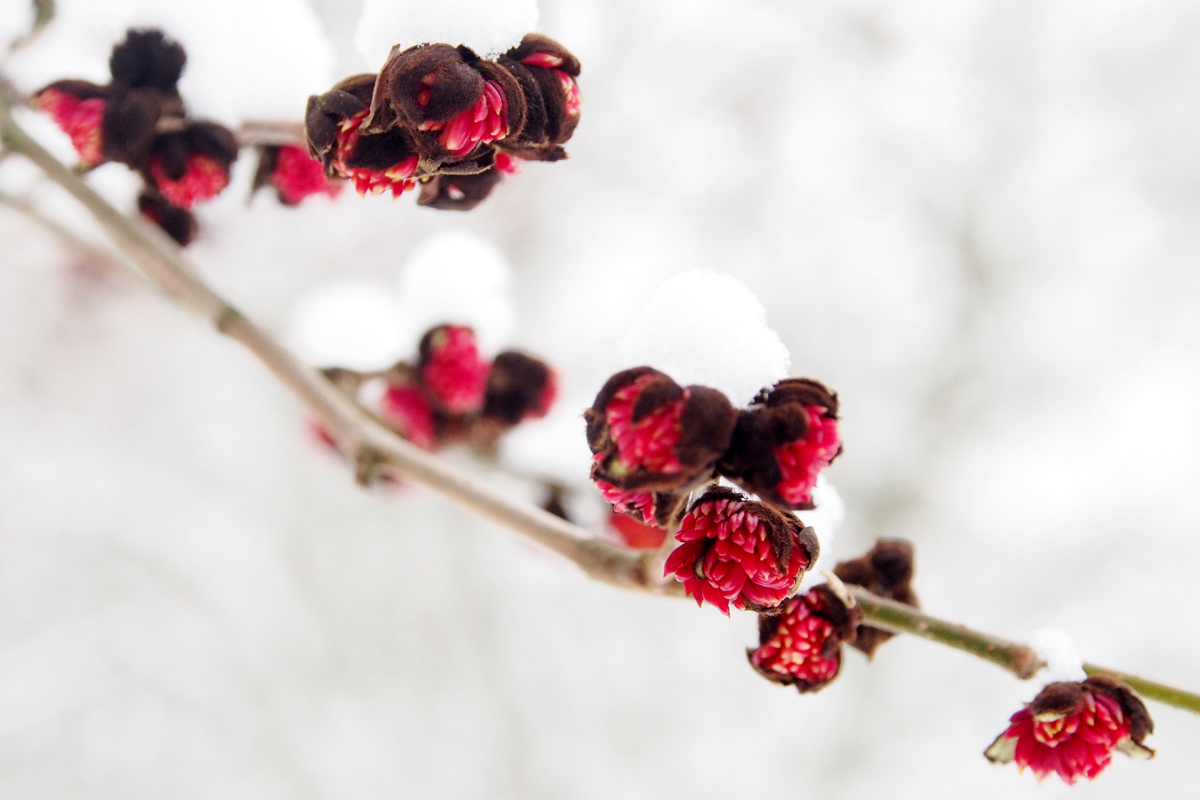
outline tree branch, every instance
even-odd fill
[[[23,131],[12,119],[4,100],[0,96],[0,138],[6,147],[31,159],[93,214],[127,256],[168,294],[209,321],[217,330],[242,343],[321,421],[344,453],[352,455],[365,481],[377,471],[391,472],[429,487],[470,510],[572,561],[591,578],[622,588],[669,596],[683,596],[682,585],[675,581],[661,582],[661,553],[654,551],[640,554],[589,538],[585,530],[537,507],[518,502],[448,465],[441,459],[416,447],[370,417],[326,378],[301,362],[266,332],[251,322],[198,278],[175,244],[163,232],[139,219],[127,219]],[[868,623],[895,632],[913,634],[968,653],[1000,666],[1020,678],[1029,679],[1041,665],[1033,649],[938,619],[851,585],[849,589]],[[1089,671],[1117,676],[1147,698],[1200,713],[1200,696],[1130,675],[1089,665]]]

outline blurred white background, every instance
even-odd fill
[[[686,269],[715,268],[737,276],[758,295],[792,354],[794,373],[823,379],[842,395],[846,452],[830,471],[849,508],[837,553],[852,557],[880,536],[911,538],[918,550],[917,588],[927,610],[1020,640],[1046,624],[1065,627],[1088,659],[1200,689],[1200,536],[1200,2],[1185,0],[541,0],[542,28],[582,58],[583,120],[561,165],[530,165],[470,215],[351,195],[285,210],[264,194],[246,205],[253,158],[242,157],[235,187],[198,212],[204,232],[190,253],[206,276],[251,315],[282,333],[296,297],[334,276],[393,281],[402,262],[430,232],[463,227],[497,242],[514,266],[519,320],[514,343],[554,362],[565,382],[564,409],[584,406],[613,367],[617,342],[660,280]],[[419,489],[365,492],[305,434],[303,412],[251,357],[152,293],[100,271],[9,210],[0,209],[0,795],[5,798],[822,798],[1194,797],[1200,718],[1154,704],[1156,761],[1137,764],[1121,757],[1095,783],[1071,788],[988,764],[980,754],[1031,690],[994,667],[922,641],[895,639],[870,663],[850,652],[839,681],[810,698],[760,680],[744,661],[756,620],[610,590]],[[193,59],[183,90],[198,111],[225,119],[302,113],[303,97],[364,66],[352,43],[360,3],[337,0],[245,0],[208,4],[62,1],[60,21],[8,70],[26,90],[67,75],[103,79],[107,52],[128,21],[170,12]],[[133,199],[123,167],[106,165],[90,179],[122,203]],[[86,218],[48,187],[34,187],[42,205],[82,228]],[[22,190],[35,179],[11,159],[0,170],[0,189]]]

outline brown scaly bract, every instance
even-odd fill
[[[897,539],[879,539],[869,552],[858,558],[837,563],[833,572],[843,583],[861,586],[874,594],[914,607],[919,607],[917,596],[911,587],[914,569],[914,552],[912,543]],[[863,625],[858,628],[857,637],[850,643],[871,658],[879,645],[891,638],[894,634],[878,628]]]

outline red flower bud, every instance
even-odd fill
[[[1153,731],[1153,723],[1143,703],[1127,685],[1106,676],[1095,676],[1080,682],[1058,682],[1047,685],[1028,706],[1012,715],[1009,727],[985,750],[985,756],[994,763],[1016,762],[1019,769],[1030,768],[1039,780],[1054,772],[1067,784],[1074,784],[1081,776],[1092,780],[1109,765],[1114,749],[1143,760],[1153,756],[1153,751],[1143,746],[1143,739]]]
[[[139,195],[138,206],[141,214],[152,221],[182,247],[191,243],[197,235],[197,223],[194,216],[188,211],[171,205],[163,196],[152,190],[145,190]]]
[[[678,491],[695,485],[711,477],[716,460],[727,447],[737,414],[724,395],[716,390],[699,386],[680,387],[666,375],[649,367],[639,367],[618,373],[608,380],[585,415],[589,445],[596,456],[592,472],[593,479],[627,491]]]
[[[437,431],[433,410],[424,392],[417,386],[409,384],[389,384],[381,400],[381,416],[396,428],[400,434],[417,446],[427,450],[434,450],[437,442]]]
[[[839,562],[834,569],[834,573],[843,583],[862,586],[872,593],[915,607],[919,606],[917,596],[910,586],[913,575],[914,554],[912,543],[897,539],[879,539],[870,551],[860,558]],[[891,638],[894,634],[875,627],[863,625],[858,627],[857,634],[851,644],[871,658],[879,645]]]
[[[614,507],[614,512],[611,516],[609,522],[616,531],[621,541],[626,547],[639,550],[657,550],[665,540],[667,532],[661,528],[641,522],[626,514],[617,512]]]
[[[555,161],[565,157],[561,145],[570,139],[580,118],[581,100],[576,78],[580,72],[580,62],[564,47],[550,38],[537,34],[527,34],[518,47],[509,51],[499,62],[515,77],[521,88],[528,109],[526,123],[519,135],[500,145],[526,159]]]
[[[429,330],[420,341],[418,372],[422,384],[429,393],[438,409],[451,414],[463,414],[479,411],[483,404],[489,365],[479,355],[473,330],[464,326],[442,325]]]
[[[682,521],[675,537],[681,544],[667,559],[663,575],[674,574],[684,585],[686,593],[702,605],[706,600],[728,616],[730,606],[762,610],[779,605],[796,587],[800,578],[819,557],[819,544],[814,533],[791,514],[782,513],[767,505],[749,500],[733,490],[719,487],[708,491],[696,501]]]
[[[35,94],[31,106],[47,114],[63,132],[68,135],[84,166],[93,167],[105,161],[102,130],[108,88],[77,80],[64,80],[49,85]]]
[[[319,194],[335,197],[341,192],[341,184],[329,181],[321,163],[311,157],[307,149],[292,145],[260,147],[260,158],[253,185],[254,192],[267,185],[274,187],[280,203],[291,206],[296,205],[308,197]]]
[[[760,645],[747,651],[751,665],[768,680],[787,685],[794,685],[800,693],[820,691],[838,675],[841,664],[841,643],[854,640],[856,623],[862,617],[858,607],[849,608],[827,585],[820,585],[804,594],[786,600],[780,608],[780,613],[761,614],[759,618]]]
[[[782,508],[795,509],[812,509],[812,495],[819,473],[841,453],[842,447],[837,422],[837,396],[815,380],[794,378],[780,381],[770,391],[764,390],[749,409],[739,414],[731,445],[718,466],[718,471],[747,490]]]
[[[211,199],[228,185],[230,169],[238,154],[238,147],[234,135],[221,125],[209,122],[193,122],[187,124],[182,130],[163,134],[156,140],[149,164],[148,179],[171,205],[188,210],[196,203]]]
[[[515,351],[505,351],[495,357],[487,379],[482,415],[510,427],[526,419],[543,417],[548,413],[557,393],[557,379],[555,374],[544,362]]]

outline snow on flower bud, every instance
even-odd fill
[[[819,473],[841,453],[842,447],[837,421],[837,395],[813,379],[788,378],[779,382],[771,389],[762,391],[748,410],[740,412],[729,449],[718,466],[718,471],[747,490],[782,508],[793,509],[809,509],[813,508],[812,495]]]
[[[104,161],[103,120],[107,103],[108,88],[78,80],[64,80],[53,83],[37,92],[30,105],[47,114],[70,139],[84,166],[93,168]]]
[[[418,373],[422,384],[433,399],[436,409],[451,414],[465,414],[480,410],[484,402],[489,365],[480,358],[473,329],[464,326],[442,325],[429,330],[422,338],[419,347]]]
[[[268,185],[275,188],[279,203],[290,206],[297,205],[308,197],[320,194],[335,197],[340,193],[341,185],[328,179],[321,163],[311,157],[307,149],[294,145],[260,147],[260,158],[253,185],[253,192]]]
[[[172,205],[160,194],[151,189],[146,189],[138,196],[138,207],[141,214],[153,222],[182,247],[191,243],[197,235],[197,223],[195,217],[188,211]]]
[[[709,490],[696,501],[682,520],[675,538],[681,543],[666,560],[664,575],[674,574],[698,605],[709,602],[728,616],[730,606],[760,611],[777,606],[786,599],[819,556],[819,546],[814,530],[806,527],[794,515],[783,513],[768,505],[749,500],[735,490],[720,487]]]
[[[182,130],[161,134],[156,141],[150,160],[147,178],[172,205],[185,209],[214,197],[228,185],[231,166],[238,156],[237,142],[232,132],[217,123],[207,122],[190,122]]]
[[[832,571],[844,583],[863,587],[872,593],[914,607],[919,607],[917,596],[910,586],[914,568],[914,553],[912,544],[904,540],[894,539],[879,539],[869,552],[858,558],[838,563]],[[851,644],[870,658],[879,645],[891,638],[894,634],[875,627],[863,625],[858,628],[857,635]]]
[[[712,476],[714,465],[729,443],[737,413],[723,394],[716,390],[699,386],[681,387],[666,375],[649,367],[639,367],[620,372],[611,377],[600,390],[592,407],[585,412],[589,445],[595,457],[591,477],[625,491],[679,491],[696,485]]]
[[[576,80],[581,70],[579,61],[559,43],[541,34],[528,34],[517,47],[509,51],[500,61],[519,83],[527,107],[526,122],[519,134],[500,145],[525,159],[554,161],[566,157],[561,145],[570,139],[580,118],[581,98]]]
[[[515,78],[503,66],[481,59],[466,46],[453,47],[447,44],[422,44],[403,50],[395,49],[380,72],[371,104],[372,117],[367,126],[373,131],[387,127],[395,117],[413,132],[421,156],[439,163],[465,160],[480,147],[503,139],[524,127],[526,108],[524,96]]]
[[[1066,784],[1073,785],[1081,776],[1092,780],[1109,765],[1114,749],[1137,759],[1153,757],[1153,751],[1141,744],[1146,736],[1153,731],[1153,723],[1143,703],[1127,685],[1106,676],[1094,676],[1080,682],[1057,682],[1049,684],[1024,708],[1012,715],[1009,727],[984,752],[991,762],[1004,764],[1015,762],[1020,770],[1030,768],[1039,780],[1055,772]]]
[[[780,607],[779,613],[766,613],[759,616],[759,647],[746,650],[750,663],[762,676],[774,682],[795,686],[800,693],[819,691],[837,677],[841,664],[841,643],[854,640],[856,623],[862,617],[858,607],[849,607],[826,585],[820,585],[805,593],[786,600]]]

